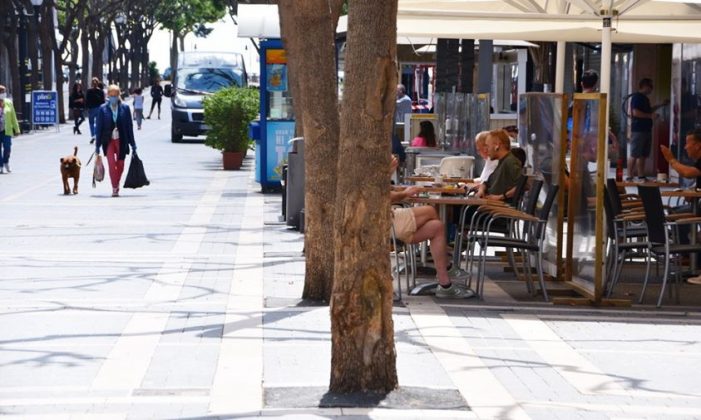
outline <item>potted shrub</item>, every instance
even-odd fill
[[[220,90],[204,99],[204,122],[210,127],[206,137],[205,144],[221,151],[223,156],[224,169],[228,170],[240,168],[247,151],[252,146],[252,141],[248,135],[248,124],[257,117],[259,109],[259,93],[257,89],[232,87]]]

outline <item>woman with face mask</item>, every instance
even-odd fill
[[[100,107],[96,122],[96,155],[100,155],[101,149],[107,160],[108,170],[112,186],[112,197],[119,197],[119,186],[124,168],[124,162],[130,146],[133,153],[137,148],[135,143],[131,111],[129,106],[121,101],[121,92],[119,87],[111,84],[108,88],[107,102]]]
[[[12,142],[11,140],[12,136],[20,134],[20,130],[16,114],[12,102],[7,97],[5,86],[0,85],[0,173],[11,173],[9,162]]]

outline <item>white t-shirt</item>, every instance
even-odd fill
[[[134,100],[133,105],[135,109],[143,109],[144,99],[143,95],[134,95]]]
[[[479,178],[474,181],[482,182],[486,182],[486,181],[496,168],[498,165],[499,161],[497,159],[491,160],[493,159],[486,159],[485,162],[482,172]]]

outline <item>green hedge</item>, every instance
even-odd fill
[[[247,88],[231,87],[219,91],[204,98],[204,121],[210,128],[206,136],[205,144],[221,151],[234,152],[245,152],[253,142],[248,136],[248,124],[257,117],[259,110],[259,93],[257,89]]]

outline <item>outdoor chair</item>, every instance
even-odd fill
[[[392,250],[391,255],[394,260],[392,271],[393,277],[397,281],[398,297],[400,301],[402,298],[402,288],[401,284],[403,272],[408,293],[416,284],[416,274],[417,270],[416,257],[416,248],[414,244],[406,243],[397,239],[393,223],[391,226],[391,240]],[[392,207],[404,207],[399,204]]]
[[[460,219],[458,233],[456,240],[458,256],[462,254],[463,241],[466,246],[466,268],[468,272],[468,286],[472,284],[472,276],[470,260],[473,253],[476,237],[482,234],[482,229],[478,226],[483,226],[483,218],[486,214],[478,210],[485,205],[489,207],[505,207],[513,209],[520,209],[525,195],[528,179],[526,176],[521,176],[517,182],[514,196],[512,198],[511,204],[499,201],[495,202],[487,200],[483,203],[477,206],[468,206],[463,209]],[[492,233],[507,236],[511,235],[512,227],[505,221],[494,226]],[[534,197],[535,202],[533,206],[537,205],[537,198],[543,183],[539,180],[533,183],[530,190],[529,197]],[[515,258],[511,249],[506,250],[510,265],[516,273],[516,263]],[[470,219],[469,228],[465,229],[468,217]]]
[[[658,187],[640,185],[638,190],[644,206],[646,223],[650,245],[650,254],[657,259],[663,257],[664,269],[660,292],[657,303],[657,308],[661,305],[668,279],[671,274],[671,257],[675,256],[674,286],[679,282],[681,265],[680,256],[701,251],[701,244],[678,244],[674,230],[680,225],[701,223],[701,217],[685,217],[668,220],[665,215],[662,198]],[[643,301],[648,280],[646,277],[640,296],[639,303]],[[679,300],[679,293],[676,289],[677,301]],[[674,288],[670,287],[670,297]]]
[[[609,183],[605,188],[604,206],[607,229],[607,272],[605,289],[608,297],[610,297],[620,277],[623,265],[626,259],[632,257],[644,257],[646,262],[646,282],[650,272],[649,243],[647,239],[647,229],[640,224],[645,221],[645,214],[641,212],[628,214],[617,214],[614,210],[613,195],[619,195],[618,191],[611,189]],[[639,225],[632,224],[637,222]]]
[[[519,210],[504,208],[497,208],[489,209],[489,217],[484,228],[485,234],[477,237],[476,241],[481,247],[480,263],[478,272],[477,291],[478,296],[483,296],[486,254],[489,247],[497,247],[524,251],[524,266],[530,274],[530,257],[535,253],[535,262],[540,286],[545,302],[549,300],[544,280],[543,263],[543,249],[549,215],[559,187],[555,185],[550,187],[544,203],[537,216]],[[491,234],[491,228],[496,221],[504,220],[510,224],[521,221],[522,229],[519,235],[499,237]],[[535,295],[535,288],[530,284],[530,294]],[[531,281],[528,275],[526,281]]]
[[[473,217],[468,233],[468,243],[466,259],[466,269],[469,274],[468,283],[471,284],[474,258],[475,243],[481,238],[486,237],[486,224],[494,209],[502,208],[505,206],[496,206],[488,204],[477,208]],[[535,215],[539,195],[543,185],[543,180],[536,180],[532,184],[524,201],[523,211],[530,215]],[[491,231],[493,237],[511,237],[520,238],[520,233],[515,220],[511,221],[504,220]],[[508,248],[506,251],[509,258],[509,264],[517,276],[516,262],[512,249]],[[521,249],[522,262],[525,261],[525,253]],[[524,268],[524,272],[530,277],[530,269]],[[527,287],[531,293],[531,283],[527,281]]]

